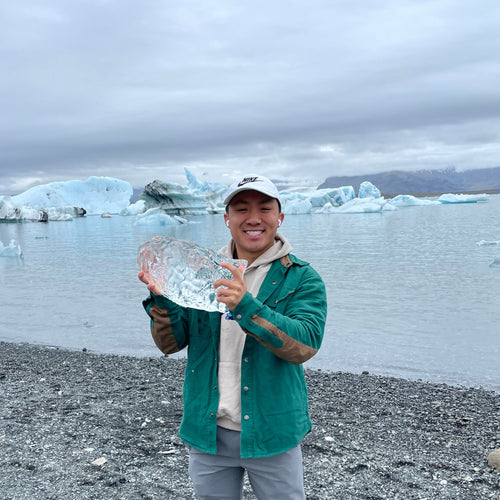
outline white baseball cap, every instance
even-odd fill
[[[277,200],[280,204],[279,192],[275,184],[266,177],[259,175],[248,175],[232,183],[228,189],[224,203],[227,206],[236,195],[242,191],[251,190],[257,191]]]

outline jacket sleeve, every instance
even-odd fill
[[[165,354],[169,354],[174,353],[184,348],[189,342],[187,323],[188,310],[164,297],[160,295],[149,294],[151,295],[143,301],[143,305],[147,313],[151,319],[150,326],[152,336],[158,348]]]
[[[274,309],[254,298],[248,291],[232,313],[234,318],[248,335],[252,336],[269,349],[277,356],[294,364],[300,364],[306,361],[316,354],[321,344],[324,332],[327,312],[326,290],[323,281],[317,272],[309,265],[302,268],[302,275],[295,289],[288,291],[281,299],[284,305],[280,305],[280,299],[274,302],[279,305]]]

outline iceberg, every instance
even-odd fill
[[[222,313],[227,311],[225,304],[216,301],[216,291],[213,286],[215,280],[221,278],[232,279],[232,275],[229,270],[220,266],[221,262],[228,262],[237,266],[242,265],[246,267],[247,261],[230,259],[212,250],[205,248],[194,243],[172,238],[156,236],[141,245],[138,250],[137,260],[140,269],[149,275],[153,283],[157,285],[165,297],[182,306],[209,311],[217,311]]]
[[[116,215],[129,205],[133,194],[133,189],[130,183],[121,180],[107,177],[90,177],[85,181],[76,180],[50,183],[33,187],[21,194],[10,197],[10,204],[15,208],[22,210],[28,208],[51,213],[49,220],[63,220],[68,218],[59,216],[63,215],[77,216],[86,215],[98,215],[104,212],[108,212]]]
[[[438,199],[439,202],[445,204],[468,203],[486,202],[489,198],[489,194],[454,194],[448,193],[450,194],[445,194],[441,195]]]
[[[12,204],[10,196],[0,197],[0,220],[7,221],[29,221],[48,222],[48,215],[46,211],[29,207],[17,207]]]
[[[343,186],[336,188],[325,188],[311,191],[297,192],[292,192],[286,191],[280,192],[280,196],[283,213],[296,215],[299,214],[307,214],[313,211],[316,212],[323,207],[331,206],[336,207],[340,206],[355,198],[355,192],[352,186]]]
[[[399,207],[421,206],[428,205],[439,205],[440,203],[439,201],[416,197],[412,195],[398,195],[388,201],[388,203],[394,206]]]
[[[280,192],[280,197],[282,208],[282,213],[290,215],[307,214],[311,213],[312,208],[312,204],[310,200],[302,194],[296,193],[292,194],[288,193],[282,194]]]
[[[325,188],[312,191],[306,193],[307,198],[309,198],[313,207],[318,207],[323,206],[327,203],[330,203],[334,206],[340,206],[355,198],[355,193],[352,186],[345,186],[337,188]]]
[[[360,184],[360,186],[358,196],[358,198],[362,199],[365,198],[372,198],[377,199],[381,197],[381,194],[379,189],[370,182],[369,181],[365,181]]]
[[[188,180],[188,185],[164,182],[156,180],[146,185],[141,197],[144,200],[146,209],[155,208],[161,208],[165,213],[178,215],[197,214],[204,214],[224,211],[223,201],[228,188],[226,184],[202,182],[197,179],[189,170],[185,169],[185,173]]]

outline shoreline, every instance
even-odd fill
[[[187,470],[187,450],[177,434],[182,414],[182,383],[185,360],[168,357],[148,358],[101,354],[28,344],[0,342],[0,499],[117,499],[194,498]],[[366,374],[354,374],[306,369],[313,429],[302,442],[307,499],[367,499],[500,498],[500,472],[487,465],[487,454],[500,447],[500,395],[493,391]],[[243,498],[254,498],[246,481]]]

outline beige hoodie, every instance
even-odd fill
[[[217,424],[228,429],[241,431],[241,361],[246,335],[237,322],[222,318],[221,324],[219,354],[218,376],[219,384],[219,403],[217,413]],[[273,246],[257,258],[244,272],[244,279],[249,293],[256,297],[263,281],[272,263],[291,252],[292,248],[284,236],[277,234]],[[234,243],[232,239],[228,245],[219,252],[228,257],[233,257]]]

